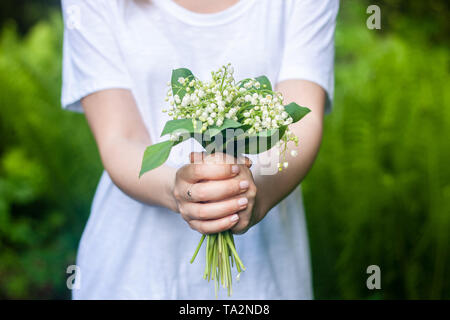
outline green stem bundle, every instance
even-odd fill
[[[204,279],[210,281],[211,279],[215,281],[215,293],[217,299],[217,290],[220,285],[227,289],[229,297],[232,293],[232,276],[231,269],[235,264],[239,277],[240,272],[246,270],[241,260],[236,251],[233,235],[230,230],[228,230],[217,234],[202,235],[200,241],[190,262],[193,263],[206,237],[207,238],[206,251],[206,261],[204,275],[203,274]]]

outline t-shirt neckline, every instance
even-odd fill
[[[224,24],[238,17],[246,11],[256,0],[242,0],[224,10],[214,13],[200,13],[194,12],[183,7],[172,0],[152,0],[158,7],[179,19],[188,24],[199,26],[208,26]]]

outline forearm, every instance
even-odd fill
[[[178,210],[172,193],[176,170],[168,167],[163,166],[148,173],[139,178],[140,167],[145,149],[152,142],[138,110],[131,92],[124,89],[111,89],[94,93],[84,98],[82,103],[87,119],[97,143],[104,167],[115,184],[125,193],[131,197],[144,203],[166,207],[174,211]]]
[[[316,84],[308,81],[300,80],[290,80],[279,84],[276,89],[284,95],[285,103],[294,101],[303,106],[310,108],[311,112],[298,122],[290,126],[291,131],[298,137],[299,141],[298,147],[291,142],[289,144],[290,149],[286,153],[286,162],[288,162],[288,167],[273,175],[259,175],[255,177],[256,186],[258,187],[257,204],[262,217],[274,206],[293,191],[301,182],[307,174],[313,163],[319,150],[322,138],[323,122],[325,99],[326,98],[324,90]],[[291,155],[291,150],[295,150],[296,156]]]
[[[172,194],[173,186],[175,179],[176,169],[166,166],[162,166],[145,174],[139,179],[139,175],[142,158],[145,149],[150,143],[146,143],[142,141],[119,137],[109,144],[105,143],[100,149],[103,164],[106,170],[115,184],[125,193],[131,197],[146,204],[162,206],[174,211],[178,210]]]
[[[288,162],[288,167],[277,173],[272,175],[259,175],[255,176],[255,182],[258,189],[258,206],[264,215],[273,207],[294,190],[301,182],[308,172],[312,165],[319,150],[322,134],[322,120],[315,115],[310,114],[297,124],[291,129],[299,139],[299,147],[291,146],[286,154],[286,162]],[[293,149],[297,154],[295,157],[290,154]]]

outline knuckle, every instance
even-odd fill
[[[203,220],[207,219],[207,210],[203,207],[205,206],[200,206],[200,207],[197,212],[197,218],[201,220]]]
[[[200,177],[202,174],[203,170],[203,166],[199,164],[194,164],[193,166],[193,170],[192,170],[194,177]]]
[[[173,193],[173,195],[177,200],[181,198],[180,197],[181,195],[179,190],[177,189],[179,188],[174,188]]]
[[[236,194],[239,190],[239,182],[237,181],[232,183],[227,183],[226,187],[226,191],[228,195],[232,195]]]
[[[198,186],[195,190],[195,192],[193,192],[193,196],[196,200],[201,201],[206,201],[206,189],[205,191],[204,187]]]

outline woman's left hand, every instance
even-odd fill
[[[196,162],[212,163],[216,164],[221,163],[227,164],[236,163],[241,167],[239,173],[235,178],[241,181],[247,181],[249,185],[245,195],[248,200],[248,204],[245,209],[237,213],[239,216],[239,222],[230,230],[235,234],[242,234],[249,230],[254,225],[263,219],[264,215],[259,208],[258,203],[258,199],[257,188],[251,170],[250,172],[251,162],[248,158],[241,159],[237,159],[226,154],[220,153],[215,153],[207,156],[203,153],[195,152],[197,153],[191,153],[191,162],[195,163]]]

